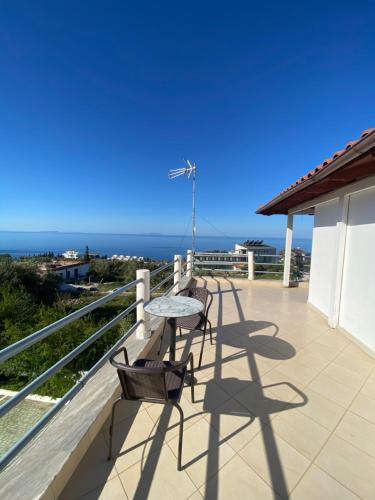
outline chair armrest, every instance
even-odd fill
[[[123,352],[124,354],[125,365],[129,365],[129,361],[127,351],[125,347],[122,347],[116,351],[115,352],[109,359],[110,363],[114,366],[119,363],[115,360],[116,357]]]

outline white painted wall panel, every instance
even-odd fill
[[[341,298],[339,324],[347,331],[375,352],[375,187],[350,196],[348,223],[345,254],[344,271]]]
[[[337,266],[337,229],[336,225],[340,216],[338,199],[316,206],[315,210],[313,236],[311,266],[309,290],[309,302],[323,313],[328,316],[330,311],[332,289],[335,278]]]

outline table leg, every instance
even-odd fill
[[[168,322],[170,329],[170,341],[169,360],[171,361],[175,361],[176,340],[176,318],[168,318],[167,322]]]

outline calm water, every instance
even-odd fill
[[[115,254],[134,255],[157,259],[169,259],[175,254],[184,254],[191,246],[191,236],[184,236],[114,234],[74,233],[52,232],[6,232],[0,231],[0,253],[9,253],[14,256],[31,255],[50,251],[61,253],[68,249],[73,249],[84,253],[85,245],[89,246],[90,251],[109,256]],[[235,244],[248,239],[262,239],[267,243],[276,247],[278,251],[284,248],[284,238],[265,238],[249,236],[230,237],[212,236],[198,236],[196,245],[198,251],[219,250],[232,250]],[[307,251],[311,251],[311,240],[295,238],[292,246],[299,246]]]

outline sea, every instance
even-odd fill
[[[58,255],[67,250],[74,250],[83,253],[87,245],[90,252],[97,253],[102,256],[123,255],[139,256],[159,260],[170,259],[176,254],[185,254],[187,250],[191,248],[191,236],[152,234],[118,234],[63,232],[24,232],[0,231],[0,254],[10,254],[15,257],[38,255],[47,252],[53,252]],[[198,236],[196,240],[196,251],[233,250],[236,243],[240,243],[248,239],[262,240],[267,244],[274,246],[278,252],[284,248],[285,238],[276,238],[256,236]],[[303,248],[306,252],[311,252],[311,239],[293,238],[293,246]]]

